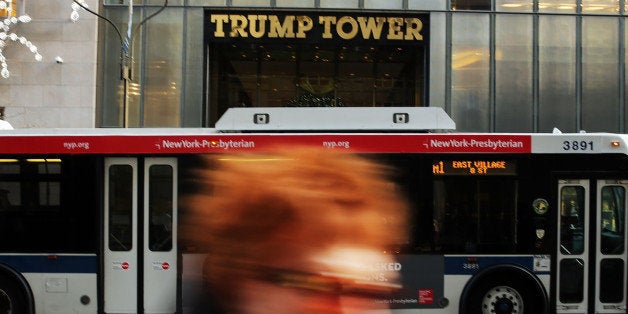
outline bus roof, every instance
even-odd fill
[[[392,132],[403,132],[407,131],[422,132],[448,131],[455,130],[455,123],[442,108],[435,107],[306,107],[284,108],[268,107],[262,108],[229,108],[216,123],[216,129],[221,132],[245,132],[326,131],[377,132],[387,131]]]

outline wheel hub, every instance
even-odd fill
[[[524,307],[523,301],[520,294],[513,288],[506,286],[496,286],[488,291],[485,295],[482,301],[482,314],[523,314]]]

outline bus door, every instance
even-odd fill
[[[627,272],[626,243],[626,220],[627,216],[626,205],[628,181],[618,180],[559,180],[558,189],[558,243],[557,254],[556,299],[557,313],[626,313]]]
[[[104,250],[103,271],[104,293],[104,313],[172,313],[176,312],[177,262],[177,164],[175,158],[106,158],[105,163],[104,206]]]

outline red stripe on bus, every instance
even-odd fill
[[[531,153],[531,135],[441,134],[274,134],[237,134],[201,134],[199,135],[60,135],[42,136],[22,135],[0,136],[0,152],[4,154],[163,154],[241,152],[263,152],[277,146],[286,145],[292,146],[301,145],[356,152],[387,153],[407,152],[412,153],[453,153],[457,152],[474,153]]]

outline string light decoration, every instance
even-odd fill
[[[0,76],[5,79],[10,78],[10,72],[8,66],[6,57],[4,55],[4,50],[11,42],[17,42],[29,49],[34,55],[34,59],[39,62],[43,60],[43,56],[38,52],[38,48],[24,36],[19,35],[16,33],[11,31],[11,29],[20,23],[27,23],[32,20],[30,16],[26,14],[24,14],[17,16],[17,10],[14,6],[15,1],[11,0],[0,0],[0,10],[6,13],[5,17],[0,24]],[[77,0],[72,3],[72,12],[69,18],[74,22],[78,21],[79,17],[78,9],[81,9],[81,5],[87,7],[85,0]]]
[[[80,16],[79,15],[78,11],[83,8],[88,8],[88,6],[85,0],[75,0],[77,1],[73,1],[72,6],[71,4],[72,12],[70,16],[72,22],[76,22],[78,21]]]

